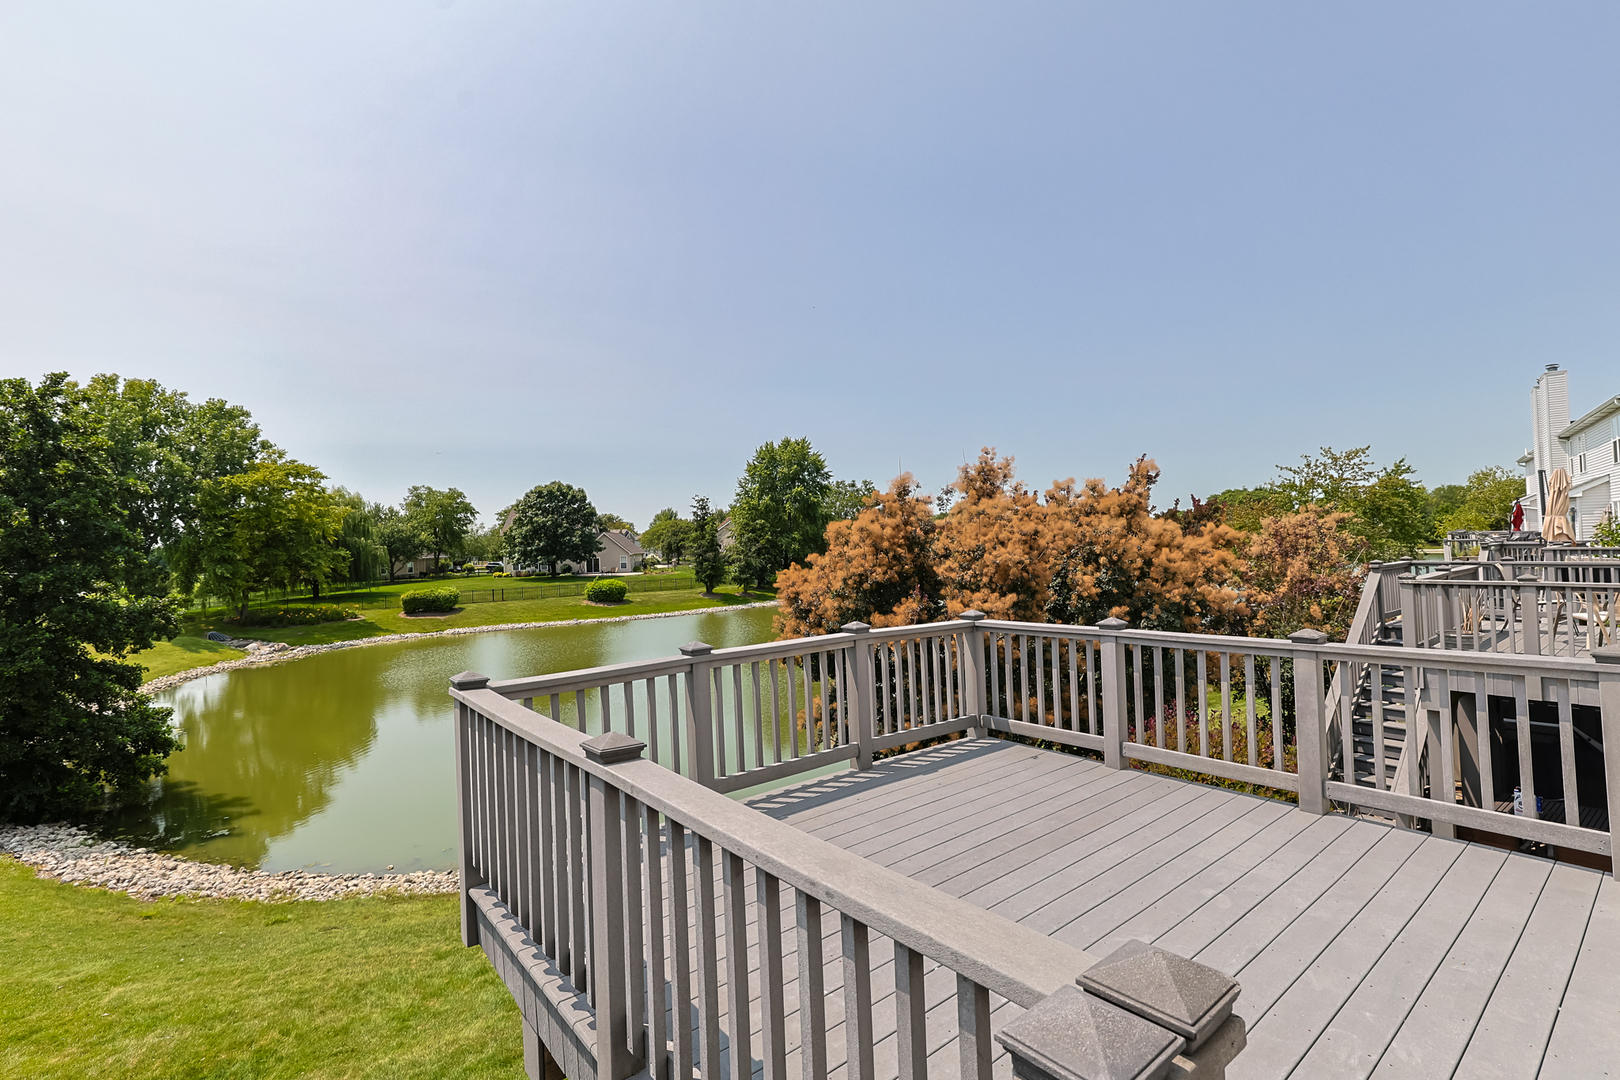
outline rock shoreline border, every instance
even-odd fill
[[[419,871],[404,873],[329,874],[302,870],[272,872],[201,862],[134,846],[119,840],[99,840],[82,827],[66,824],[0,827],[0,853],[34,868],[37,876],[79,886],[127,893],[131,898],[147,901],[169,898],[230,899],[267,902],[320,901],[376,895],[405,896],[445,895],[460,892],[457,871]]]
[[[235,670],[289,661],[337,650],[436,638],[506,631],[671,618],[703,613],[719,613],[777,606],[775,600],[720,607],[606,617],[500,624],[472,627],[460,627],[434,631],[389,634],[349,641],[299,646],[245,639],[231,639],[229,645],[250,648],[249,656],[192,669],[160,677],[142,685],[142,692],[149,695],[169,690],[194,680]]]

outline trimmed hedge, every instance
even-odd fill
[[[407,614],[447,612],[454,610],[460,599],[460,591],[452,587],[408,591],[401,594],[402,610]]]
[[[628,591],[628,585],[623,581],[605,578],[600,578],[587,585],[585,592],[585,598],[589,601],[597,603],[612,603],[624,600]]]
[[[230,617],[221,621],[246,627],[276,628],[311,625],[348,620],[356,616],[356,608],[335,605],[285,605],[277,608],[249,609],[244,618]]]

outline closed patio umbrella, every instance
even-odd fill
[[[1556,543],[1575,542],[1568,518],[1570,505],[1569,495],[1571,483],[1567,473],[1563,468],[1556,468],[1548,478],[1548,505],[1542,531],[1545,541]]]

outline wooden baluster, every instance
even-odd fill
[[[567,959],[559,962],[559,967],[568,974],[576,989],[589,990],[586,978],[586,942],[585,923],[587,908],[585,873],[585,850],[582,814],[581,784],[583,773],[576,765],[568,764],[566,768],[567,779],[566,804],[568,836],[568,882],[567,907],[569,918]]]
[[[1186,691],[1185,650],[1179,647],[1174,650],[1174,679],[1176,750],[1183,753],[1187,752],[1186,722],[1188,701]]]
[[[1079,653],[1082,643],[1080,639],[1070,639],[1068,643],[1069,705],[1069,720],[1068,731],[1079,731],[1081,687],[1079,677]]]
[[[756,925],[759,943],[761,1020],[761,1054],[764,1080],[787,1080],[787,1039],[785,1013],[785,980],[779,882],[774,876],[756,868],[755,880],[756,902]]]
[[[1247,735],[1248,763],[1251,767],[1259,767],[1259,737],[1256,699],[1257,686],[1255,660],[1253,653],[1246,653],[1244,657],[1245,701],[1245,715]]]
[[[1562,769],[1564,810],[1564,823],[1573,826],[1580,826],[1579,806],[1575,762],[1575,746],[1572,713],[1570,680],[1566,679],[1550,680],[1557,702],[1559,739]]]
[[[735,745],[734,756],[736,764],[735,773],[740,774],[748,770],[746,747],[746,716],[742,664],[731,664],[733,689],[732,706]]]
[[[1346,660],[1339,660],[1340,677],[1339,684],[1340,688],[1339,703],[1341,750],[1343,757],[1344,782],[1353,785],[1357,782],[1355,770],[1353,712],[1353,704],[1358,674],[1353,664]]]
[[[784,666],[787,677],[787,703],[789,715],[789,729],[790,733],[789,750],[791,759],[797,759],[800,755],[798,724],[798,692],[796,686],[795,673],[798,666],[791,657],[784,661]]]
[[[559,783],[554,774],[556,759],[549,752],[541,751],[539,765],[541,904],[541,936],[535,938],[541,943],[543,952],[561,969],[566,969],[559,955],[559,865],[566,847],[558,834],[561,818],[556,812]],[[560,939],[566,942],[566,930]]]
[[[1455,733],[1456,729],[1449,683],[1449,670],[1441,668],[1433,672],[1435,690],[1434,695],[1435,708],[1431,712],[1440,751],[1439,770],[1431,769],[1431,799],[1451,805],[1457,802],[1456,779],[1458,775]],[[1435,836],[1455,837],[1455,824],[1434,821],[1431,827]]]
[[[967,976],[957,973],[957,988],[958,1036],[961,1080],[992,1080],[991,1063],[993,1048],[991,1041],[989,991]]]
[[[752,998],[748,974],[750,966],[747,941],[748,905],[744,862],[741,857],[726,850],[722,855],[722,874],[726,944],[726,961],[730,1019],[730,1050],[733,1076],[741,1076],[744,1071],[751,1072],[752,1044],[750,1005]]]
[[[1473,672],[1474,687],[1472,696],[1475,722],[1476,744],[1476,754],[1480,775],[1480,805],[1489,811],[1495,809],[1494,751],[1489,712],[1488,682],[1485,671]]]
[[[927,1080],[927,1064],[926,997],[924,983],[924,956],[897,941],[894,945],[895,960],[898,1073],[898,1080]]]
[[[1155,645],[1146,650],[1151,656],[1151,674],[1153,685],[1153,744],[1162,750],[1168,746],[1164,728],[1165,700],[1165,688],[1163,676],[1165,651]]]
[[[1279,656],[1272,656],[1270,666],[1271,721],[1273,738],[1272,768],[1279,771],[1285,771],[1285,738],[1282,726],[1283,713],[1282,692],[1282,668],[1283,658]]]
[[[667,820],[671,903],[670,908],[672,978],[671,995],[672,1008],[671,1023],[673,1080],[690,1080],[697,1057],[689,1009],[692,1002],[691,958],[688,922],[693,903],[689,887],[687,834],[683,825],[670,816]]]
[[[529,931],[530,937],[538,942],[541,934],[542,873],[540,863],[540,824],[539,759],[541,751],[537,745],[524,740],[523,772],[525,797],[522,818],[524,825],[524,901],[522,922]]]
[[[828,1073],[826,1035],[822,911],[820,900],[801,890],[795,890],[796,912],[796,947],[799,969],[800,1034],[801,1080],[826,1080]]]
[[[683,749],[687,745],[682,735],[681,724],[682,719],[680,685],[681,675],[671,674],[665,678],[668,700],[671,767],[677,774],[686,775],[683,771]],[[691,721],[689,716],[686,722],[690,730]]]
[[[760,663],[756,661],[750,664],[752,682],[755,752],[754,756],[756,769],[765,766],[765,743],[762,704]]]
[[[1135,715],[1131,741],[1141,744],[1147,743],[1145,719],[1144,686],[1144,669],[1145,655],[1148,649],[1145,645],[1127,646],[1126,655],[1132,659],[1133,684]]]
[[[1196,655],[1196,670],[1197,692],[1194,706],[1199,730],[1199,755],[1206,758],[1210,756],[1209,749],[1209,723],[1207,653],[1200,649]]]
[[[780,763],[783,759],[781,739],[782,711],[780,676],[781,662],[773,659],[769,663],[771,694],[771,719],[772,759],[773,763]]]
[[[642,827],[645,837],[647,962],[646,1035],[645,1055],[650,1080],[675,1080],[668,1050],[670,1012],[666,1005],[666,985],[665,892],[663,882],[664,856],[660,815],[651,805],[641,804]],[[676,1017],[683,1017],[686,1005],[685,999],[675,999],[673,1011]],[[676,919],[681,918],[680,905],[685,902],[683,896],[675,899]],[[690,1074],[690,1066],[680,1075],[683,1080]]]
[[[1001,662],[1002,636],[992,631],[988,636],[989,648],[990,699],[984,711],[998,716],[1002,715],[1002,666]]]
[[[642,896],[643,848],[641,831],[644,806],[626,793],[623,797],[623,820],[624,856],[621,864],[624,877],[624,890],[626,977],[625,1007],[628,1019],[628,1048],[631,1055],[645,1066],[653,1064],[650,1054],[662,1051],[661,1044],[654,1044],[648,1036],[645,1018],[648,1012],[651,968],[646,961],[644,934],[646,930]],[[647,842],[656,851],[658,837],[654,833]]]
[[[874,1080],[873,1025],[868,932],[866,925],[846,914],[841,914],[841,929],[847,1058],[847,1076],[852,1080]]]
[[[1031,643],[1032,654],[1026,666],[1029,674],[1033,677],[1036,711],[1033,723],[1045,725],[1046,701],[1044,672],[1043,645],[1044,639],[1038,635],[1025,639]]]
[[[721,1080],[722,1070],[719,1019],[719,991],[720,967],[717,952],[717,928],[718,914],[715,895],[715,850],[713,842],[699,834],[694,834],[695,921],[697,993],[699,1070],[703,1080]]]
[[[1225,761],[1233,761],[1233,750],[1232,746],[1237,729],[1232,716],[1231,657],[1231,653],[1221,652],[1220,659],[1222,698],[1221,714],[1222,736],[1222,756]]]
[[[1386,787],[1386,773],[1385,756],[1386,752],[1384,722],[1383,665],[1371,665],[1369,669],[1370,701],[1370,715],[1372,727],[1373,761],[1373,788],[1383,791]]]
[[[1536,805],[1535,786],[1532,763],[1531,729],[1529,719],[1528,688],[1527,676],[1514,676],[1515,721],[1518,751],[1518,776],[1523,816],[1534,819],[1539,817]]]
[[[648,759],[658,763],[660,743],[657,701],[657,693],[656,678],[648,678],[645,682],[645,692],[647,712],[648,750]]]

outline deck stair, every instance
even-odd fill
[[[1389,790],[1393,787],[1399,762],[1405,745],[1407,726],[1405,711],[1404,670],[1399,667],[1380,666],[1376,669],[1369,665],[1363,668],[1352,706],[1355,784]],[[1375,763],[1373,692],[1381,694],[1383,705],[1383,762]],[[1375,769],[1382,767],[1383,783],[1374,783]],[[1373,683],[1376,678],[1378,685],[1375,692]]]

